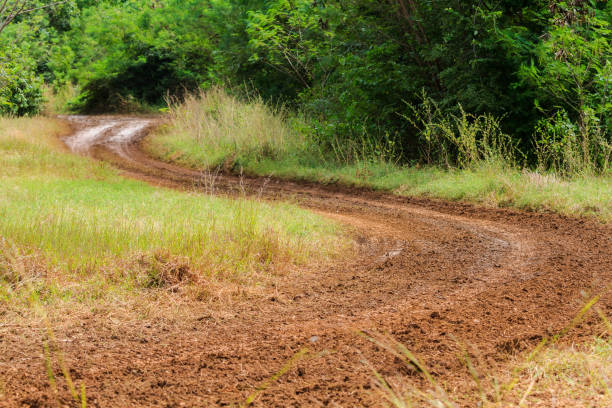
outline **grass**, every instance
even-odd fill
[[[521,381],[525,390],[534,382],[531,392],[525,399],[524,406],[538,407],[561,406],[584,407],[597,407],[612,406],[612,396],[610,392],[612,373],[612,343],[605,339],[597,338],[587,346],[575,346],[564,348],[556,347],[545,350],[537,360],[526,364],[523,368],[521,375]]]
[[[344,166],[333,166],[307,167],[263,160],[247,167],[246,172],[261,175],[272,175],[283,178],[332,183],[390,191],[403,196],[428,197],[456,201],[465,201],[489,206],[508,207],[538,211],[553,211],[572,216],[593,216],[605,222],[612,221],[612,176],[578,176],[571,179],[563,179],[553,174],[541,174],[534,171],[522,170],[498,164],[483,164],[467,169],[444,169],[437,167],[400,167],[392,164],[378,163],[355,164]]]
[[[44,85],[43,92],[45,103],[42,112],[44,116],[48,116],[71,113],[68,108],[70,101],[76,99],[80,91],[77,86],[69,83],[59,89],[55,90],[49,85]]]
[[[155,141],[156,145],[166,150],[175,160],[183,164],[206,168],[214,167],[226,164],[232,164],[241,158],[253,157],[277,159],[304,142],[297,133],[286,123],[286,111],[281,107],[274,109],[265,104],[260,98],[252,98],[248,103],[244,103],[229,95],[220,88],[212,88],[212,90],[194,95],[188,95],[185,100],[179,103],[170,101],[169,120],[172,125],[172,131],[161,135]]]
[[[466,372],[470,373],[474,385],[471,391],[467,391],[465,384],[458,388],[446,387],[429,374],[427,367],[399,343],[390,338],[381,336],[373,340],[376,344],[407,364],[410,368],[418,366],[426,385],[400,374],[386,378],[373,369],[374,389],[387,406],[396,408],[419,407],[446,408],[455,408],[464,406],[488,408],[555,407],[580,407],[584,408],[612,406],[612,394],[610,393],[612,369],[612,344],[609,339],[597,338],[585,345],[561,346],[553,346],[545,348],[534,358],[517,357],[508,368],[485,373],[476,368],[472,361],[465,359]]]
[[[55,299],[81,300],[96,299],[114,293],[187,284],[204,288],[209,280],[230,280],[236,282],[255,282],[264,274],[280,272],[284,267],[332,255],[344,245],[337,226],[310,213],[287,204],[271,204],[245,199],[232,200],[205,195],[157,188],[140,182],[123,179],[110,166],[65,152],[56,137],[69,131],[62,124],[51,119],[35,118],[31,119],[0,119],[0,304],[27,303],[28,290],[34,290],[46,303]]]
[[[412,370],[416,368],[424,382],[418,382],[412,377],[407,378],[401,374],[386,379],[368,361],[364,362],[373,372],[375,390],[388,406],[398,408],[414,407],[453,408],[461,406],[476,406],[484,408],[561,407],[612,407],[612,327],[606,315],[595,305],[601,297],[597,296],[587,303],[567,327],[551,338],[545,338],[529,353],[516,356],[507,367],[485,371],[488,364],[477,360],[478,350],[469,350],[460,344],[460,358],[474,385],[470,391],[466,391],[466,386],[450,387],[440,383],[430,372],[425,363],[407,349],[404,345],[387,335],[362,333],[362,336],[407,365]],[[560,345],[559,341],[584,319],[591,309],[595,309],[605,327],[604,334],[583,345]]]
[[[539,211],[553,211],[572,216],[593,216],[604,222],[612,221],[612,174],[600,176],[584,175],[561,178],[554,174],[523,170],[496,160],[476,161],[464,169],[445,169],[434,166],[402,166],[378,160],[344,163],[332,160],[319,152],[299,130],[301,121],[290,119],[282,109],[272,109],[258,99],[241,102],[218,89],[191,97],[183,104],[171,104],[167,124],[150,137],[146,147],[151,154],[161,159],[198,169],[222,168],[251,175],[270,176],[288,179],[340,184],[384,190],[406,196],[416,196],[477,203],[489,206],[510,207]]]

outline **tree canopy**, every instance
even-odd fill
[[[402,161],[419,156],[419,131],[406,116],[423,103],[423,93],[447,113],[491,114],[501,119],[501,126],[527,151],[531,150],[533,134],[565,123],[578,133],[596,132],[609,142],[612,129],[612,104],[609,97],[612,74],[611,36],[612,4],[606,1],[584,0],[489,1],[363,0],[71,0],[47,6],[55,2],[9,0],[1,19],[6,27],[0,36],[4,69],[0,81],[6,84],[15,63],[28,68],[23,80],[36,89],[39,77],[56,89],[72,83],[81,91],[71,106],[84,111],[103,111],[126,100],[160,106],[167,94],[179,97],[187,91],[219,85],[256,92],[272,103],[282,102],[307,114],[320,141],[357,139],[365,134],[393,138],[401,144]],[[28,86],[11,84],[13,91],[2,90],[0,100],[7,108],[10,92],[28,97]],[[13,12],[25,3],[33,10],[25,15]],[[10,63],[6,60],[12,49],[18,49]],[[13,113],[29,113],[27,108],[11,109]]]

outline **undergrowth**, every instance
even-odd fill
[[[398,153],[393,137],[375,141],[365,135],[361,144],[336,142],[323,145],[305,120],[289,115],[285,110],[269,108],[259,99],[243,101],[229,95],[217,87],[211,91],[188,97],[184,104],[171,103],[167,124],[148,139],[146,147],[151,154],[162,159],[198,169],[220,168],[249,175],[270,176],[288,179],[332,183],[390,191],[396,194],[473,202],[490,206],[511,207],[537,211],[553,211],[572,216],[592,216],[604,222],[612,220],[612,174],[608,169],[608,157],[600,157],[601,166],[595,167],[595,159],[578,148],[568,151],[575,143],[560,140],[558,134],[545,138],[538,136],[537,165],[534,169],[525,165],[525,158],[514,141],[500,129],[500,121],[490,115],[474,116],[459,108],[458,113],[444,113],[424,94],[422,106],[412,107],[414,113],[405,119],[420,133],[421,162],[403,166],[395,157]],[[598,155],[609,154],[607,142],[596,135],[582,136],[580,143],[584,144],[587,136],[589,149]],[[543,123],[540,133],[557,131],[560,125],[550,122],[546,128]]]

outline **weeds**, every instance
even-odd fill
[[[7,285],[13,289],[22,283],[26,278],[23,264],[20,258],[18,249],[4,238],[0,238],[0,281]]]
[[[138,270],[142,271],[141,276],[136,277],[140,282],[139,286],[147,288],[174,288],[180,285],[189,283],[193,284],[198,282],[198,275],[191,271],[190,263],[188,258],[174,257],[167,252],[158,251],[153,254],[144,254],[138,257]]]
[[[511,166],[516,164],[521,154],[515,141],[501,130],[501,120],[489,114],[477,116],[467,113],[459,106],[459,114],[447,113],[442,111],[435,101],[423,93],[421,97],[421,106],[408,105],[411,112],[407,115],[401,115],[418,131],[421,149],[421,159],[425,164],[443,166],[447,168],[468,168],[485,163]]]
[[[168,98],[168,121],[171,128],[154,141],[167,150],[169,155],[175,154],[185,159],[187,164],[207,168],[222,165],[226,170],[230,170],[242,159],[251,157],[276,159],[287,153],[292,148],[303,143],[300,137],[286,122],[288,113],[283,106],[271,107],[258,97],[252,96],[244,103],[218,87],[210,90],[188,95],[182,100]],[[183,149],[188,149],[189,154],[185,155],[179,150],[172,148],[177,141]],[[198,162],[193,162],[194,157]]]
[[[44,322],[46,327],[46,337],[42,340],[43,354],[47,378],[52,391],[57,400],[57,405],[62,406],[59,399],[59,392],[56,375],[54,371],[54,363],[59,367],[68,391],[75,402],[82,408],[86,408],[87,403],[85,383],[81,383],[79,392],[72,378],[63,353],[61,349],[57,346],[57,342],[49,320],[39,298],[34,291],[31,291],[30,306]]]
[[[341,140],[337,137],[329,142],[332,154],[330,158],[321,153],[321,160],[348,166],[355,164],[357,165],[366,166],[371,163],[388,163],[397,164],[402,157],[401,142],[397,136],[386,133],[384,135],[375,137],[368,134],[364,128],[359,136],[353,139]]]
[[[505,380],[496,375],[482,375],[476,370],[469,352],[465,346],[460,346],[461,351],[460,358],[475,385],[473,393],[456,395],[450,392],[435,379],[424,363],[420,360],[403,345],[388,335],[360,333],[366,338],[401,361],[411,369],[416,369],[425,380],[426,388],[408,383],[397,382],[391,383],[365,360],[365,364],[372,370],[376,389],[382,399],[393,407],[398,408],[430,406],[436,408],[455,408],[467,404],[483,407],[519,407],[541,405],[548,406],[545,397],[549,395],[554,399],[557,394],[565,403],[576,404],[580,401],[587,402],[594,399],[598,401],[612,403],[609,379],[612,374],[609,364],[612,360],[612,344],[610,340],[596,339],[590,348],[585,351],[558,348],[554,345],[581,321],[591,309],[595,309],[608,331],[608,336],[612,336],[612,326],[604,314],[595,306],[600,297],[596,296],[587,303],[567,326],[554,336],[544,339],[521,361],[517,361]],[[567,392],[570,386],[578,389],[580,394]]]
[[[542,172],[550,170],[563,176],[602,174],[608,173],[610,169],[610,160],[612,156],[612,141],[608,140],[601,126],[595,125],[591,126],[597,119],[589,115],[585,116],[585,126],[579,127],[572,123],[565,112],[557,112],[554,116],[539,121],[535,129],[533,144],[537,160],[538,170]]]

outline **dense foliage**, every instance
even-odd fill
[[[185,92],[217,85],[256,92],[271,103],[281,102],[307,114],[312,124],[311,135],[321,149],[338,152],[348,160],[367,143],[404,162],[424,158],[439,163],[458,150],[452,145],[431,151],[432,126],[424,117],[433,105],[440,119],[494,117],[499,131],[512,136],[511,144],[524,153],[514,158],[565,172],[577,167],[607,168],[611,153],[612,105],[610,94],[612,75],[611,2],[590,0],[499,0],[495,1],[359,0],[72,0],[18,17],[0,36],[2,48],[14,43],[35,62],[36,73],[57,89],[72,83],[81,91],[71,107],[91,111],[162,105],[167,94],[181,97]],[[32,4],[50,3],[38,0]]]
[[[21,116],[39,113],[42,102],[42,82],[35,74],[29,61],[22,56],[16,49],[9,49],[7,50],[0,50],[0,113],[17,116]]]

